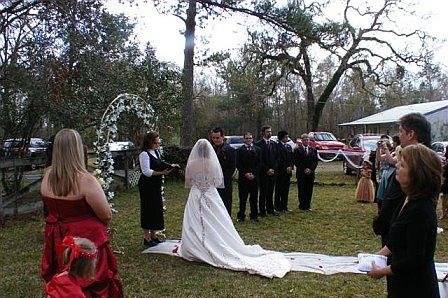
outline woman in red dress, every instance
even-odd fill
[[[45,282],[49,282],[56,274],[61,273],[64,269],[63,261],[58,253],[58,248],[65,236],[70,236],[86,238],[92,241],[98,250],[95,279],[83,285],[83,290],[92,297],[122,297],[122,285],[118,275],[117,263],[110,246],[107,230],[107,226],[111,219],[111,210],[104,193],[96,178],[85,170],[83,147],[81,137],[74,129],[63,129],[57,133],[53,144],[52,165],[45,173],[41,187],[41,195],[46,208],[44,250],[41,265],[41,274]]]

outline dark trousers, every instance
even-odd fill
[[[310,209],[311,200],[313,191],[313,187],[315,176],[313,175],[305,175],[303,176],[298,176],[297,179],[298,191],[299,209],[304,210],[306,210]]]
[[[255,220],[258,216],[258,184],[256,180],[249,181],[243,178],[241,180],[238,184],[239,192],[239,211],[237,215],[238,219],[245,219],[246,204],[249,196],[250,210],[250,218]]]
[[[259,198],[259,214],[274,213],[273,196],[276,178],[275,176],[268,176],[265,174],[261,174],[263,175],[260,175],[259,187],[260,191]]]
[[[232,203],[232,194],[233,190],[232,181],[231,177],[229,178],[224,177],[224,184],[225,188],[217,188],[219,194],[225,206],[230,217],[231,217]]]
[[[275,194],[274,203],[275,209],[279,211],[283,211],[287,210],[288,204],[288,197],[289,193],[290,181],[291,178],[289,174],[285,173],[280,173],[277,177],[276,181],[275,190]]]

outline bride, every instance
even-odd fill
[[[223,174],[217,157],[210,143],[204,139],[199,139],[193,148],[188,160],[185,175],[185,186],[191,189],[184,213],[181,245],[178,252],[184,259],[191,261],[198,261],[205,262],[213,266],[238,271],[246,271],[252,274],[257,274],[268,277],[282,277],[291,269],[291,265],[287,258],[281,253],[264,250],[259,245],[245,245],[235,228],[216,189],[224,187]]]

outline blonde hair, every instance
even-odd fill
[[[96,269],[96,264],[97,258],[87,257],[80,255],[75,258],[68,269],[69,273],[74,276],[84,278],[91,279],[95,277]],[[88,253],[97,253],[97,248],[93,242],[86,238],[74,237],[74,241],[76,245],[84,251]],[[71,254],[73,253],[72,248],[68,247],[64,251],[63,257],[64,265],[68,264],[71,258]]]
[[[411,184],[402,189],[410,198],[414,199],[424,197],[428,199],[436,199],[439,193],[441,186],[441,180],[442,168],[441,161],[437,154],[422,144],[415,144],[404,147],[401,151],[401,160],[404,160],[409,168],[410,183]]]
[[[79,173],[87,172],[84,163],[84,151],[81,137],[77,131],[72,129],[63,129],[57,133],[54,140],[52,158],[52,164],[48,178],[49,186],[55,196],[66,196],[70,194],[75,194],[79,189],[79,183],[77,177]]]

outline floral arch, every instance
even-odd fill
[[[109,144],[114,141],[117,133],[117,122],[122,112],[133,112],[140,118],[149,129],[154,129],[153,121],[155,120],[154,109],[140,97],[136,95],[124,93],[117,96],[109,105],[104,112],[96,132],[97,136],[97,140],[94,144],[97,157],[98,168],[95,172],[95,175],[100,183],[107,197],[108,201],[111,201],[115,196],[114,192],[110,191],[110,185],[113,180],[112,175],[114,172],[114,163],[110,149]]]

